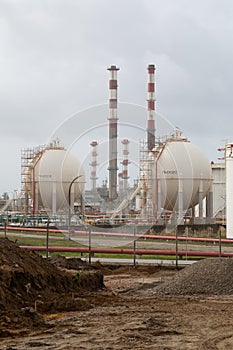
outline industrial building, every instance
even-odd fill
[[[223,163],[216,163],[212,162],[211,164],[213,181],[212,188],[213,186],[213,215],[216,219],[219,222],[225,223],[226,207],[226,179],[225,162]]]
[[[45,212],[51,217],[68,215],[75,209],[82,214],[82,219],[86,219],[91,211],[113,220],[124,217],[130,221],[135,219],[145,221],[154,225],[164,225],[171,223],[178,225],[183,225],[187,223],[200,225],[213,224],[216,219],[225,218],[226,203],[230,206],[233,194],[227,180],[226,168],[231,173],[231,145],[226,145],[224,163],[216,164],[211,164],[201,150],[184,137],[179,129],[175,129],[171,135],[156,136],[156,104],[155,65],[149,64],[147,70],[148,81],[147,86],[147,123],[145,115],[145,128],[146,140],[139,142],[140,168],[133,187],[129,187],[130,151],[130,141],[126,138],[122,139],[122,150],[118,150],[118,74],[119,69],[115,64],[109,67],[109,104],[108,129],[108,180],[103,180],[102,186],[97,186],[98,174],[98,139],[91,141],[91,158],[89,164],[89,169],[84,169],[77,158],[64,148],[57,139],[50,144],[21,150],[21,191],[17,199],[21,212],[27,215],[38,215]],[[91,189],[85,189],[86,175],[90,171]],[[8,200],[2,207],[1,213],[12,206]],[[231,216],[229,210],[226,215],[231,222]]]

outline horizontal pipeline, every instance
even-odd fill
[[[176,256],[176,250],[157,250],[139,249],[135,251],[135,253],[133,249],[127,249],[113,248],[109,249],[103,248],[90,248],[92,249],[81,247],[58,247],[52,246],[47,248],[49,252],[64,252],[87,253],[92,253],[113,254],[117,254],[121,255],[125,254],[129,254],[133,255],[134,253],[137,255],[159,255]],[[179,256],[202,257],[219,257],[221,253],[217,252],[213,252],[193,251],[178,251],[177,254]],[[21,248],[26,249],[37,251],[46,251],[46,246],[20,246]],[[223,257],[233,257],[233,252],[222,252],[221,255]]]
[[[193,237],[189,237],[179,236],[177,238],[178,241],[185,241],[213,243],[219,243],[220,239],[218,238]],[[160,240],[176,240],[176,236],[162,235],[164,236],[159,235],[155,235],[141,234],[143,235],[136,234],[135,236],[137,239],[140,238]],[[91,231],[91,235],[100,236],[124,237],[129,237],[134,238],[134,234],[132,233],[119,233],[105,232]],[[30,233],[35,232],[47,233],[46,232],[47,230],[43,228],[39,228],[15,227],[8,226],[6,229],[9,231],[30,232]],[[76,230],[78,231],[72,231],[72,236],[84,235],[85,236],[89,234],[88,230],[83,230],[85,231]],[[68,234],[68,231],[66,230],[49,229],[49,232],[54,233],[61,233]],[[233,244],[233,239],[227,239],[221,238],[221,243],[228,244]],[[0,230],[5,230],[5,228],[0,226]]]

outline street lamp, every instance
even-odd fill
[[[69,186],[68,197],[69,208],[67,209],[69,210],[68,215],[68,238],[70,241],[70,235],[71,231],[70,233],[71,223],[71,189],[74,182],[79,178],[83,176],[84,175],[78,175],[80,176],[76,176],[71,182]]]

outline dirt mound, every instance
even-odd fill
[[[90,307],[84,299],[84,290],[96,290],[103,287],[103,277],[101,272],[88,272],[82,273],[74,271],[63,271],[36,253],[20,248],[10,240],[1,238],[0,241],[0,323],[1,337],[7,333],[9,328],[20,329],[24,327],[34,327],[42,326],[44,322],[43,318],[37,312],[48,312],[74,310],[86,308]]]
[[[164,295],[198,295],[202,294],[207,295],[229,295],[233,294],[233,258],[208,258],[195,263],[185,268],[179,272],[168,281],[159,286],[155,288],[155,294]]]
[[[89,266],[87,262],[79,258],[69,258],[67,259],[66,257],[59,255],[54,255],[48,259],[51,263],[58,267],[68,269],[75,270],[88,269]]]

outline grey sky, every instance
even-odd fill
[[[73,113],[92,106],[106,103],[108,98],[108,73],[105,68],[114,63],[121,68],[119,75],[119,101],[133,103],[146,107],[147,89],[147,75],[146,68],[149,63],[155,63],[157,67],[157,109],[175,125],[180,127],[189,138],[204,151],[210,160],[217,160],[218,154],[216,150],[225,139],[232,141],[233,120],[232,111],[233,72],[232,68],[233,56],[233,2],[229,0],[123,0],[116,1],[108,0],[0,0],[0,65],[1,163],[0,192],[20,190],[20,148],[45,144],[53,133]]]

